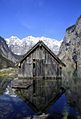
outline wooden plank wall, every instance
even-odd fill
[[[57,62],[48,52],[44,47],[38,47],[35,51],[30,54],[23,62],[21,65],[21,68],[19,68],[19,72],[18,76],[21,77],[26,77],[24,78],[29,77],[33,77],[33,58],[35,60],[36,64],[35,63],[36,67],[36,70],[35,68],[36,72],[37,77],[38,76],[51,77],[55,77],[57,74],[57,69],[59,68],[59,64]]]

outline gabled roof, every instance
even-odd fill
[[[24,56],[21,60],[20,63],[22,63],[34,50],[40,46],[43,46],[49,53],[58,63],[64,66],[67,66],[56,56],[58,55],[56,55],[45,45],[43,41],[40,41],[30,49]]]

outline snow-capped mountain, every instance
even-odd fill
[[[19,62],[19,61],[22,57],[23,56],[19,56],[15,54],[12,52],[11,51],[6,43],[5,39],[0,36],[0,69],[5,68],[12,67],[16,64],[15,63]]]
[[[62,40],[59,41],[54,39],[43,37],[38,37],[28,36],[22,39],[20,39],[16,36],[10,36],[12,37],[8,38],[5,39],[8,45],[8,46],[12,52],[18,55],[23,55],[33,46],[40,40],[41,40],[56,54],[57,54],[59,50]]]

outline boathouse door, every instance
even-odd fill
[[[44,77],[45,76],[44,65],[44,60],[34,59],[33,60],[33,77],[43,76]]]
[[[45,76],[44,65],[44,60],[34,59],[33,60],[33,94],[35,94],[37,86],[40,87],[41,90],[42,82],[42,78],[41,81],[39,77],[44,77]],[[37,77],[37,81],[36,79]],[[39,84],[40,84],[40,85],[39,86]]]

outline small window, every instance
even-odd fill
[[[35,59],[33,59],[33,68],[35,68]]]
[[[40,44],[40,48],[42,51],[42,46]]]

